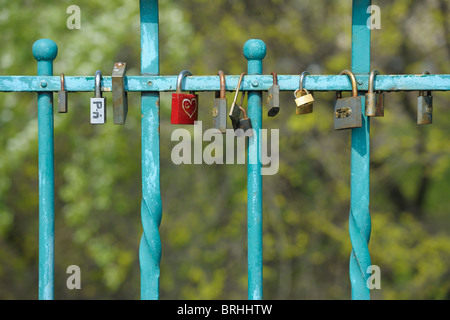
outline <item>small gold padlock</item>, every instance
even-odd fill
[[[313,112],[313,105],[314,99],[312,95],[305,89],[297,89],[294,93],[295,99],[296,97],[295,102],[297,106],[296,109],[296,113],[297,115],[304,114],[308,114]]]
[[[294,93],[296,105],[297,105],[296,112],[297,115],[304,114],[308,114],[313,112],[313,105],[314,99],[312,95],[305,89],[304,88],[304,78],[305,76],[311,74],[307,71],[305,71],[300,75],[299,88]]]

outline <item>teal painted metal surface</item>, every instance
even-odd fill
[[[54,296],[54,133],[53,110],[53,93],[38,93],[38,150],[39,172],[39,299],[44,300],[51,300]],[[33,54],[37,62],[37,74],[43,76],[53,74],[53,61],[56,57],[57,53],[57,46],[52,40],[46,39],[42,39],[35,42],[33,46]]]
[[[353,300],[370,300],[370,290],[367,283],[369,277],[368,268],[371,264],[370,256],[368,246],[371,230],[371,219],[369,209],[369,200],[370,196],[369,191],[370,151],[370,118],[365,115],[365,98],[363,93],[359,93],[362,97],[362,128],[352,129],[351,148],[351,199],[349,221],[349,230],[352,247],[349,268],[351,287],[352,289],[351,296]],[[366,24],[369,17],[367,9],[371,4],[372,0],[353,0],[352,33],[352,71],[356,74],[370,74],[370,51],[371,31]]]
[[[159,286],[161,251],[161,242],[159,231],[162,215],[162,206],[160,186],[160,145],[159,92],[141,92],[141,114],[142,188],[141,217],[143,228],[139,252],[141,275],[141,300],[154,300],[159,299]],[[159,75],[159,13],[157,0],[140,0],[141,22],[141,74],[154,75]]]
[[[262,233],[263,222],[262,203],[262,188],[261,161],[260,157],[261,151],[261,138],[260,129],[262,129],[262,92],[257,92],[253,91],[248,93],[248,109],[247,114],[251,121],[254,132],[253,136],[248,138],[247,184],[247,214],[248,246],[248,300],[263,300],[263,256]],[[266,54],[266,46],[262,40],[251,39],[246,42],[244,46],[244,55],[248,62],[247,75],[262,74],[262,61]]]
[[[419,75],[378,75],[374,83],[377,90],[392,92],[401,91],[448,91],[450,87],[450,75],[446,74],[432,75]],[[60,90],[60,76],[0,76],[0,91],[7,92],[54,92]],[[139,76],[125,76],[125,90],[131,92],[168,92],[176,90],[176,75],[160,76],[143,75]],[[347,76],[333,75],[309,75],[305,80],[304,85],[307,90],[316,91],[352,91]],[[183,88],[187,91],[218,91],[220,87],[220,81],[218,75],[210,76],[194,76],[184,79]],[[273,84],[273,75],[247,75],[243,80],[241,89],[245,91],[267,91]],[[66,91],[73,92],[94,92],[94,75],[90,76],[65,76],[65,83]],[[300,75],[278,75],[278,81],[281,91],[295,91],[299,86]],[[227,75],[226,80],[226,91],[235,91],[240,75]],[[369,78],[367,74],[356,74],[358,82],[358,90],[367,92]],[[102,75],[102,92],[111,92],[111,76]],[[40,86],[43,81],[47,82],[45,87]]]

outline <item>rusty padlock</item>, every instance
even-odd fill
[[[192,92],[188,94],[184,93],[181,93],[182,89],[182,81],[184,77],[189,76],[193,76],[191,72],[187,70],[182,70],[177,78],[177,82],[176,93],[172,94],[171,124],[182,124],[193,125],[198,118],[198,95]]]
[[[280,109],[279,100],[280,92],[280,88],[278,84],[277,74],[276,72],[272,72],[273,80],[273,85],[269,88],[267,97],[266,102],[269,117],[273,117],[277,115],[278,114]]]
[[[419,91],[418,103],[417,124],[421,125],[432,124],[433,102],[433,97],[431,91],[428,91],[426,96],[423,91]],[[430,74],[427,70],[422,74]]]
[[[368,88],[368,92],[365,96],[365,115],[372,117],[384,117],[384,93],[378,92],[375,91],[375,77],[380,73],[376,70],[372,70],[369,77]]]
[[[222,133],[226,133],[227,125],[227,107],[226,90],[225,75],[223,71],[219,69],[218,73],[220,81],[220,91],[216,93],[216,97],[213,104],[212,114],[213,120],[213,127],[217,129]]]

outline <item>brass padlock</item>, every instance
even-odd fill
[[[308,114],[313,112],[313,104],[314,100],[313,95],[306,90],[303,86],[304,82],[304,77],[310,73],[308,71],[304,71],[300,76],[299,87],[294,93],[295,99],[296,97],[295,102],[297,106],[296,109],[296,113],[297,115],[304,114]]]
[[[273,78],[273,85],[269,88],[266,102],[268,111],[268,115],[269,117],[273,117],[277,115],[278,114],[280,109],[279,104],[279,100],[280,88],[278,84],[277,76],[277,72],[272,72]]]
[[[373,117],[384,117],[384,93],[379,92],[375,92],[374,84],[375,82],[375,76],[379,74],[378,70],[374,70],[370,72],[368,87],[368,92],[365,96],[365,115]]]
[[[418,102],[418,106],[417,123],[421,125],[430,124],[432,124],[433,101],[433,97],[431,91],[426,92],[428,93],[425,96],[423,91],[419,92]],[[425,71],[424,74],[430,74],[429,72]]]
[[[216,93],[216,97],[214,101],[212,112],[213,122],[213,127],[217,129],[222,133],[226,133],[227,125],[227,104],[226,93],[225,74],[221,69],[218,73],[220,81],[220,91]]]
[[[351,81],[352,87],[352,96],[343,99],[340,91],[337,92],[337,99],[334,108],[334,126],[335,130],[339,130],[357,128],[362,127],[362,100],[360,96],[358,96],[358,91],[356,79],[355,75],[351,71],[347,70],[343,70],[339,75],[345,75],[349,76]]]

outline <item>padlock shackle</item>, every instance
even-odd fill
[[[243,81],[243,77],[247,74],[246,73],[242,73],[240,76],[236,90],[236,92],[233,103],[236,103],[237,102],[237,98],[240,90],[242,79]]]
[[[61,73],[60,78],[61,87],[61,91],[64,91],[65,89],[65,78],[64,73]]]
[[[220,94],[219,98],[221,99],[225,99],[226,97],[226,90],[225,75],[224,71],[220,70],[219,69],[218,73],[220,80]]]
[[[310,75],[311,74],[307,71],[304,71],[300,76],[299,84],[299,88],[300,92],[303,91],[304,87],[304,78],[306,75]]]
[[[372,70],[369,77],[368,88],[368,92],[370,93],[374,93],[375,90],[374,86],[375,80],[376,75],[379,75],[379,71],[377,70]]]
[[[272,72],[271,74],[273,77],[273,85],[278,85],[277,73],[276,72]]]
[[[182,70],[184,71],[181,71],[177,78],[176,91],[176,93],[181,93],[182,89],[182,81],[184,77],[188,76],[192,76],[192,74],[191,72],[187,70]]]
[[[240,106],[239,105],[239,109],[243,112],[244,116],[244,118],[247,118],[247,114],[244,108]]]
[[[97,70],[95,74],[95,97],[100,98],[102,97],[101,87],[101,83],[102,73],[100,70]]]
[[[340,75],[347,75],[350,79],[352,87],[352,96],[354,97],[358,97],[358,91],[356,78],[354,74],[354,73],[349,70],[345,70],[341,71]]]

